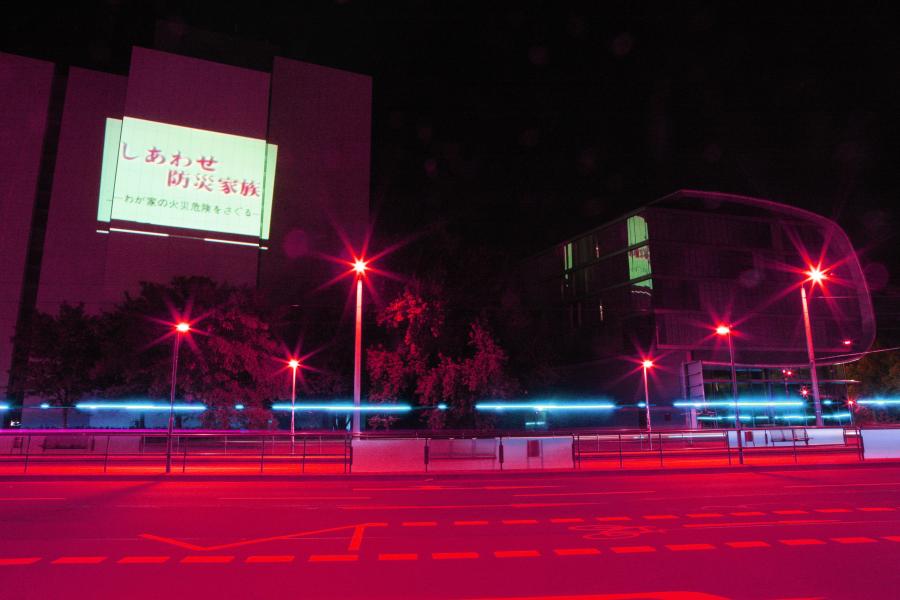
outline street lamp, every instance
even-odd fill
[[[174,328],[175,332],[171,377],[170,398],[170,410],[167,433],[166,460],[166,467],[165,471],[168,475],[171,471],[172,440],[174,423],[174,404],[176,388],[177,369],[179,352],[182,336],[190,331],[190,323],[182,321],[176,324]]]
[[[294,455],[295,445],[295,411],[296,389],[296,382],[297,370],[300,365],[300,361],[296,359],[291,359],[287,362],[292,371],[292,380],[291,403],[291,416],[290,421],[291,443],[291,454]]]
[[[361,387],[361,349],[362,327],[362,292],[363,278],[368,267],[366,261],[359,259],[355,259],[353,266],[353,270],[356,275],[356,311],[355,334],[354,369],[354,410],[352,418],[352,435],[357,438],[360,434],[360,413]]]
[[[823,280],[827,279],[827,274],[818,267],[813,267],[811,264],[806,272],[807,278],[800,286],[805,331],[809,364],[812,386],[813,401],[815,414],[815,423],[817,427],[823,427],[823,420],[820,395],[816,367],[806,288],[805,282],[810,280],[810,295],[815,284],[821,284]]]
[[[646,359],[642,361],[644,390],[648,440],[650,449],[652,450],[652,439],[651,435],[652,431],[651,420],[651,416],[649,400],[648,373],[648,369],[652,368],[654,364],[652,360]]]
[[[730,361],[732,390],[732,394],[734,406],[736,423],[736,430],[739,454],[739,465],[744,463],[742,436],[742,426],[739,409],[734,352],[733,348],[731,327],[724,325],[719,325],[715,331],[717,335],[726,336],[729,351]]]

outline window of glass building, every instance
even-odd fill
[[[628,247],[647,241],[649,238],[647,223],[645,218],[638,215],[627,218]]]

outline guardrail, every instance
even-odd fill
[[[318,471],[349,472],[352,454],[349,433],[297,433],[292,437],[290,433],[256,432],[180,432],[173,433],[172,458],[173,469],[188,472],[190,467],[203,466],[208,469],[213,465],[221,472],[241,472],[254,471],[304,474],[309,469]],[[94,465],[105,474],[111,469],[122,471],[143,471],[157,467],[164,470],[166,454],[166,432],[158,430],[41,430],[13,431],[0,431],[0,462],[21,463],[23,474],[47,465]]]
[[[653,433],[637,430],[614,430],[535,432],[436,432],[414,431],[365,432],[356,440],[346,432],[299,432],[292,436],[285,432],[177,431],[173,434],[172,470],[184,472],[201,467],[206,471],[299,474],[310,472],[402,472],[566,468],[629,468],[727,464],[735,464],[742,454],[744,464],[799,463],[828,457],[829,462],[864,461],[863,431],[871,433],[873,429],[849,428],[784,427],[704,430],[661,430]],[[48,467],[72,469],[80,472],[144,472],[164,469],[166,452],[166,433],[160,430],[1,430],[0,435],[0,464],[21,465],[21,473],[48,471]]]

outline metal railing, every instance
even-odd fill
[[[571,444],[571,468],[631,468],[723,464],[737,464],[740,442],[745,464],[799,463],[826,455],[833,461],[864,461],[863,438],[859,427],[782,427],[762,428],[691,430],[662,430],[651,433],[639,430],[595,430],[528,432],[450,431],[410,431],[364,432],[359,440],[405,440],[419,444],[423,468],[461,468],[478,463],[502,470],[505,464],[518,468],[544,468],[544,444],[552,440],[557,453],[552,464],[559,465],[559,448]],[[353,439],[348,432],[299,432],[292,436],[286,432],[176,431],[173,437],[172,470],[184,473],[201,466],[205,471],[298,474],[310,472],[350,473],[353,465]],[[165,469],[166,433],[159,430],[0,430],[0,464],[15,472],[39,472],[42,467],[70,467],[81,473],[95,472],[146,473]]]
[[[297,433],[292,437],[290,433],[273,432],[195,431],[178,431],[173,436],[172,457],[173,469],[188,473],[190,468],[199,466],[224,472],[271,472],[304,474],[309,470],[349,473],[352,453],[349,434],[338,432]],[[21,463],[23,474],[42,466],[84,465],[86,469],[106,473],[113,469],[123,472],[144,472],[158,468],[164,471],[166,455],[166,433],[159,430],[0,430],[0,463]]]

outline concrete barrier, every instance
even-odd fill
[[[520,469],[545,469],[574,468],[572,441],[571,435],[566,437],[503,438],[504,454],[504,461],[503,468],[511,470]]]
[[[389,440],[354,440],[352,444],[352,452],[353,460],[351,470],[355,473],[405,472],[425,472],[424,453],[426,439],[391,439]]]
[[[864,459],[877,458],[900,458],[900,429],[861,429],[864,452]]]

